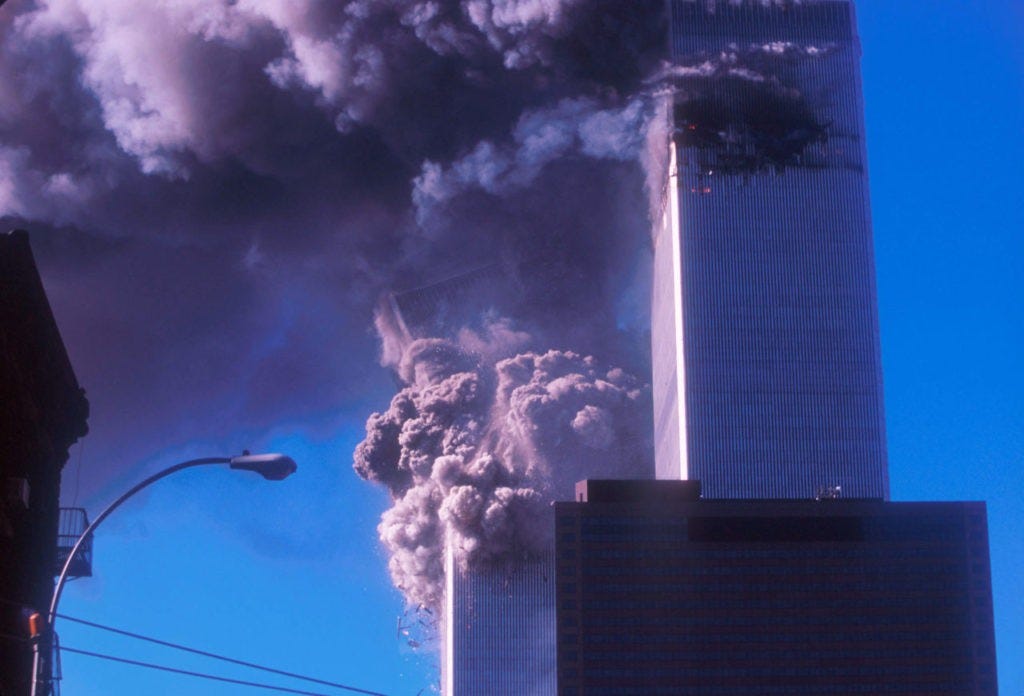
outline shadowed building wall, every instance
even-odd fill
[[[698,489],[666,489],[667,482],[588,481],[577,485],[577,502],[556,503],[559,694],[597,696],[617,694],[671,694],[675,696],[913,694],[920,696],[989,696],[997,693],[985,503],[892,503],[879,500],[698,500]]]
[[[87,432],[88,403],[75,377],[48,302],[32,254],[27,233],[18,231],[0,235],[0,487],[0,600],[0,664],[0,695],[26,696],[30,691],[32,655],[30,645],[17,639],[27,638],[26,612],[33,610],[45,613],[51,598],[57,552],[60,476],[70,446]]]

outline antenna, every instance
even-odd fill
[[[817,487],[815,494],[815,501],[840,499],[841,495],[841,486],[837,485],[825,485]]]

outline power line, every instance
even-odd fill
[[[222,661],[278,675],[371,696],[387,696],[381,692],[367,690],[345,684],[319,679],[242,660],[143,635],[125,630],[58,613],[56,617],[109,632]],[[68,650],[72,652],[146,666],[146,663],[137,663],[127,659],[90,653],[61,646],[60,650]],[[0,603],[23,608],[28,608],[27,604],[0,597]],[[1,638],[29,643],[28,639],[0,633]],[[171,671],[183,671],[167,667],[152,665],[153,668]],[[205,675],[212,679],[229,680],[211,675]],[[294,693],[307,694],[312,692],[294,691]]]
[[[62,645],[59,650],[68,652],[132,665],[152,669],[223,682],[263,689],[306,696],[331,696],[318,692],[312,692],[230,678],[160,665],[72,648]]]
[[[102,630],[175,649],[278,675],[371,696],[387,696],[380,692],[372,691],[336,682],[332,682],[233,658],[171,642],[158,639],[121,629],[58,613],[56,617]],[[14,601],[0,596],[0,603],[23,608],[30,608],[25,603]],[[0,636],[9,640],[14,639],[30,643],[29,639],[19,638],[6,634],[0,634]],[[129,660],[107,656],[111,659],[136,664]],[[60,649],[85,654],[89,654],[79,650],[71,650],[62,646]],[[170,671],[176,671],[172,668],[165,668]],[[297,693],[311,693],[299,691]]]
[[[372,696],[386,696],[382,693],[362,689],[352,686],[311,677],[229,657],[206,651],[108,626],[62,614],[56,614],[59,618],[136,639],[238,665],[296,679]]]

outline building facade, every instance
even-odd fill
[[[665,72],[671,90],[663,214],[653,230],[652,353],[656,467],[659,479],[701,479],[706,498],[803,499],[808,506],[819,489],[840,490],[845,498],[889,498],[877,313],[860,76],[860,50],[851,0],[764,3],[759,0],[667,0],[673,68]],[[535,678],[550,671],[550,658],[533,649],[549,640],[553,628],[540,619],[551,594],[536,578],[552,572],[533,566],[513,576],[448,568],[443,633],[442,685],[444,693],[551,694],[555,684]],[[476,274],[392,296],[383,317],[393,316],[403,335],[444,334],[451,297],[475,296]],[[672,657],[693,644],[664,644],[660,627],[635,624],[629,634],[636,665],[646,664],[648,681],[604,693],[650,693],[658,672],[679,686],[680,664]],[[747,610],[754,576],[734,582],[735,598],[716,598],[722,617]],[[671,603],[672,581],[663,580],[645,601]],[[815,635],[807,626],[792,625],[792,639]],[[593,679],[578,690],[564,693],[601,693]],[[690,625],[687,634],[692,643],[708,636]],[[693,559],[712,572],[719,558]],[[816,559],[776,559],[804,567]],[[603,670],[630,670],[631,666],[621,661]],[[726,660],[731,647],[721,647],[716,659]],[[733,693],[752,693],[748,682]],[[834,546],[839,555],[855,547]],[[624,622],[635,611],[622,609]],[[658,613],[644,610],[635,619]]]
[[[548,696],[556,692],[555,591],[553,550],[542,557],[525,559],[489,569],[475,569],[465,573],[456,567],[452,551],[446,551],[446,589],[443,621],[442,676],[443,693],[450,695],[488,694],[496,696]]]
[[[888,484],[874,270],[859,61],[861,54],[850,0],[785,3],[670,0],[673,93],[670,155],[662,218],[653,230],[655,255],[652,303],[652,339],[656,466],[659,479],[701,479],[707,498],[809,498],[821,486],[840,486],[845,496],[888,498]]]
[[[46,611],[51,600],[57,555],[60,479],[70,446],[87,432],[88,402],[76,379],[39,276],[26,232],[18,230],[0,236],[0,495],[0,635],[0,693],[4,696],[28,696],[31,686],[32,649],[28,641],[28,614]]]
[[[669,481],[581,482],[576,502],[556,503],[559,695],[563,696],[629,694],[692,696],[915,694],[919,696],[991,696],[997,693],[985,503],[894,503],[877,500],[698,500],[699,488],[664,488]]]

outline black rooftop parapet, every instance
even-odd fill
[[[575,502],[616,503],[634,503],[638,502],[667,503],[694,501],[700,499],[701,485],[699,480],[593,480],[589,479],[575,483]]]

